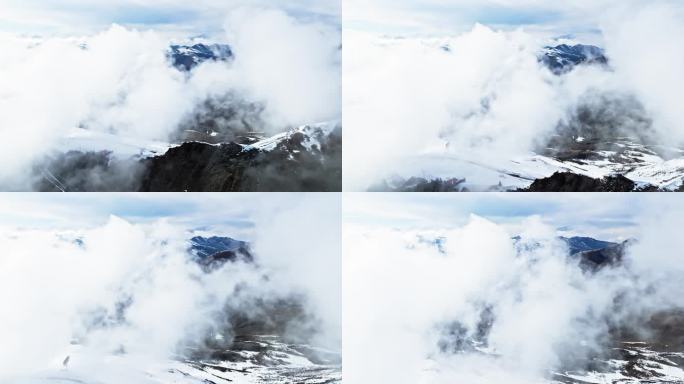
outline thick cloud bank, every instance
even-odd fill
[[[394,173],[404,176],[422,175],[464,177],[465,171],[444,163],[450,160],[469,161],[492,166],[519,156],[525,156],[538,149],[582,108],[596,110],[604,116],[630,115],[619,121],[606,123],[619,126],[621,134],[647,136],[658,144],[681,145],[684,141],[684,118],[677,103],[679,93],[684,84],[679,72],[684,59],[684,50],[674,37],[681,35],[684,24],[684,12],[681,6],[668,2],[608,7],[600,11],[601,46],[606,50],[609,66],[580,66],[563,76],[556,76],[537,60],[543,47],[572,41],[551,39],[547,34],[522,28],[510,32],[476,24],[470,31],[454,37],[416,38],[390,38],[352,31],[345,35],[345,99],[346,145],[353,149],[345,158],[345,188],[363,191],[377,181]]]
[[[681,282],[681,251],[673,231],[661,231],[646,217],[638,234],[638,243],[630,248],[620,264],[593,271],[583,270],[569,254],[567,246],[556,237],[556,230],[548,226],[538,217],[532,217],[523,223],[524,233],[511,233],[503,226],[473,215],[467,224],[458,227],[429,230],[397,230],[348,226],[345,231],[344,352],[344,375],[347,383],[387,382],[402,383],[548,383],[552,373],[574,368],[582,369],[588,358],[610,352],[615,329],[628,329],[633,332],[647,334],[642,320],[659,311],[684,308],[684,286]],[[652,215],[667,223],[667,228],[676,228],[682,220],[674,215]],[[511,238],[520,235],[518,242]]]
[[[0,35],[2,50],[0,65],[0,128],[3,138],[0,148],[0,189],[28,189],[33,165],[48,154],[65,149],[65,138],[81,134],[80,127],[99,140],[93,147],[131,155],[129,148],[164,149],[193,114],[204,113],[202,107],[211,102],[238,109],[255,105],[259,125],[250,128],[258,132],[274,134],[295,126],[340,118],[340,33],[336,26],[312,21],[302,22],[279,10],[262,8],[237,8],[226,16],[225,32],[221,39],[232,48],[235,59],[227,62],[205,62],[188,74],[173,68],[166,56],[171,42],[165,33],[129,29],[115,25],[103,32],[90,36],[62,38],[33,38],[8,34]]]
[[[229,262],[211,271],[204,270],[188,253],[190,232],[184,226],[165,221],[136,225],[117,217],[111,217],[107,223],[90,229],[65,231],[1,229],[0,236],[3,251],[0,257],[0,301],[4,309],[0,321],[0,381],[35,377],[61,369],[65,358],[78,346],[78,357],[72,357],[68,364],[69,370],[90,380],[106,383],[139,382],[147,369],[158,369],[171,359],[183,359],[189,347],[195,348],[207,338],[213,338],[218,329],[229,343],[230,330],[226,330],[227,320],[238,312],[257,316],[264,303],[293,298],[299,299],[306,313],[282,337],[292,336],[334,350],[340,350],[340,314],[339,219],[333,222],[340,209],[323,197],[308,197],[285,209],[271,210],[268,224],[257,218],[252,247],[254,262]],[[296,211],[297,217],[313,217],[322,212],[327,219],[303,225],[291,211]],[[312,223],[320,236],[303,238],[300,232],[312,231]]]

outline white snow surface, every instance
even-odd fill
[[[536,179],[548,177],[557,172],[570,172],[595,178],[621,174],[636,183],[637,187],[649,184],[665,190],[674,190],[681,186],[684,181],[684,157],[667,159],[638,144],[628,144],[624,152],[620,154],[609,151],[599,151],[600,158],[593,160],[579,160],[565,161],[531,152],[525,155],[509,159],[494,160],[490,162],[478,161],[478,155],[465,153],[455,155],[431,151],[411,157],[400,164],[398,175],[407,178],[413,176],[448,179],[453,177],[466,179],[464,186],[473,191],[483,190],[500,184],[504,188],[509,189],[526,188]]]
[[[306,140],[303,144],[307,149],[311,149],[315,145],[321,145],[315,134],[319,128],[324,137],[327,137],[340,123],[340,121],[328,121],[319,123],[301,126],[287,131],[261,140],[249,145],[245,145],[243,149],[244,151],[255,150],[270,151],[276,148],[278,144],[288,139],[297,133],[302,133],[306,135]]]
[[[182,144],[173,144],[168,142],[143,140],[133,137],[127,137],[80,128],[73,128],[66,137],[62,138],[57,150],[65,153],[70,151],[93,152],[109,151],[114,157],[124,159],[136,157],[145,158],[163,155],[167,150]],[[252,144],[243,146],[245,151],[256,149],[264,151],[274,150],[278,144],[288,139],[297,132],[307,135],[303,145],[309,150],[315,145],[320,145],[319,138],[316,134],[318,128],[325,138],[339,125],[341,121],[329,121],[319,123],[300,126],[272,136],[264,138]]]
[[[250,361],[256,352],[246,351],[238,352],[245,358],[245,362],[224,362],[216,363],[187,361],[168,359],[159,359],[121,354],[102,355],[79,345],[71,345],[65,350],[64,355],[56,359],[51,366],[39,371],[29,377],[11,379],[7,384],[184,384],[205,384],[211,382],[218,384],[241,383],[248,384],[283,383],[291,383],[295,382],[304,384],[341,383],[341,368],[337,366],[328,366],[316,365],[304,356],[285,352],[278,354],[281,364],[274,366],[257,365]],[[68,364],[64,365],[65,356],[69,357]]]

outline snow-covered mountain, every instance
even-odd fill
[[[65,352],[65,359],[55,362],[54,368],[44,370],[28,378],[17,379],[7,384],[118,384],[122,383],[139,384],[222,384],[235,383],[258,384],[280,384],[299,383],[303,384],[342,383],[342,378],[340,353],[302,344],[289,343],[274,335],[249,335],[236,338],[231,348],[214,351],[216,356],[203,359],[194,359],[182,358],[150,362],[145,368],[140,368],[140,362],[133,357],[123,354],[113,354],[105,361],[94,361],[84,348],[77,344],[71,345]]]
[[[555,46],[546,46],[540,56],[540,61],[547,66],[550,70],[556,74],[561,74],[569,72],[576,66],[582,64],[591,64],[606,65],[608,61],[602,49],[596,46],[579,44],[573,45],[562,44]]]
[[[221,237],[215,236],[209,237],[195,236],[190,241],[192,253],[198,258],[201,259],[215,255],[224,252],[237,252],[246,250],[248,245],[246,242],[226,237]]]
[[[589,237],[576,236],[574,237],[561,237],[560,239],[565,242],[568,246],[569,250],[571,254],[575,254],[581,252],[603,249],[611,246],[616,245],[616,243],[600,240]]]
[[[631,383],[636,384],[649,384],[684,383],[684,352],[676,352],[664,350],[647,342],[633,341],[624,341],[614,346],[612,356],[595,359],[592,363],[592,368],[588,370],[569,370],[561,372],[552,372],[553,383],[576,384],[624,384]]]
[[[171,45],[169,49],[168,56],[173,66],[180,70],[189,71],[205,61],[227,61],[233,58],[233,53],[229,45],[221,44],[207,44],[200,43],[192,45]]]

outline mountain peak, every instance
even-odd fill
[[[608,61],[602,48],[591,45],[577,44],[575,45],[562,44],[555,46],[545,46],[539,60],[554,73],[558,75],[570,72],[575,66],[583,64],[593,64],[606,65]]]
[[[228,61],[234,57],[232,50],[229,45],[221,44],[208,44],[199,43],[192,45],[171,45],[168,52],[168,56],[175,68],[185,71],[190,71],[197,66],[206,61]]]

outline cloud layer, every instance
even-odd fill
[[[513,383],[543,383],[554,370],[581,369],[586,358],[604,354],[612,342],[610,330],[620,327],[642,331],[641,319],[659,311],[684,307],[681,297],[684,287],[675,277],[679,269],[671,267],[681,259],[673,234],[655,230],[653,222],[657,217],[673,229],[682,221],[663,204],[653,204],[650,210],[638,214],[641,224],[637,232],[638,244],[631,248],[620,266],[604,268],[596,272],[583,272],[576,260],[568,257],[568,248],[556,238],[556,228],[545,225],[541,217],[528,217],[520,232],[512,232],[503,226],[477,216],[470,216],[465,224],[439,225],[416,230],[406,229],[396,230],[387,225],[367,226],[345,225],[345,248],[344,376],[348,382],[390,381],[398,383],[489,383],[503,380]],[[516,245],[511,238],[515,234],[522,237]]]
[[[300,21],[277,9],[239,7],[227,13],[223,35],[219,41],[230,44],[235,54],[234,62],[205,62],[188,75],[172,68],[165,55],[172,40],[155,30],[140,31],[116,25],[91,36],[56,38],[29,38],[5,33],[0,36],[4,54],[0,66],[0,131],[5,139],[1,147],[0,189],[30,190],[32,166],[53,151],[65,150],[65,138],[76,134],[74,130],[79,127],[113,142],[97,144],[115,152],[122,147],[129,155],[144,148],[161,147],[179,132],[184,121],[207,101],[233,99],[235,109],[244,104],[258,104],[264,107],[259,119],[262,126],[252,128],[270,134],[283,131],[291,126],[340,119],[340,33],[336,26],[316,21]]]
[[[631,3],[607,8],[597,22],[611,67],[609,71],[598,66],[579,68],[564,76],[555,76],[537,61],[537,56],[545,45],[559,43],[550,39],[548,34],[526,29],[507,30],[477,24],[467,32],[454,36],[435,35],[429,38],[386,38],[373,33],[350,31],[345,36],[344,118],[348,127],[345,137],[346,147],[355,149],[345,156],[345,189],[362,191],[378,180],[396,173],[405,176],[479,177],[465,167],[458,169],[454,163],[471,161],[493,167],[514,157],[527,155],[544,143],[578,106],[587,105],[592,108],[605,108],[595,94],[618,100],[634,97],[643,105],[659,143],[674,145],[684,142],[680,110],[673,105],[683,81],[677,74],[683,51],[670,37],[684,25],[681,5],[663,2],[637,5]],[[620,128],[628,131],[633,128],[626,121]]]
[[[76,372],[93,380],[116,382],[182,355],[184,345],[196,345],[218,325],[225,324],[226,308],[252,309],[258,299],[271,300],[295,295],[303,296],[306,310],[317,330],[316,343],[335,350],[340,349],[339,248],[339,198],[310,195],[297,199],[286,199],[290,205],[286,208],[278,207],[279,197],[262,200],[262,207],[251,216],[255,223],[253,247],[256,264],[230,263],[208,274],[189,258],[187,240],[196,229],[168,219],[136,224],[113,216],[106,223],[85,229],[76,224],[69,230],[3,228],[0,232],[3,254],[0,258],[0,301],[7,310],[0,320],[0,332],[4,341],[0,351],[0,378],[6,379],[32,377],[60,368],[74,341],[84,351],[68,365]],[[104,362],[121,352],[131,357],[127,372],[112,372]],[[326,219],[304,222],[294,219],[303,216],[313,217],[322,213]],[[302,238],[301,233],[314,231],[321,236]],[[208,231],[213,234],[232,235]]]
[[[134,27],[152,28],[171,33],[183,33],[189,35],[205,35],[214,37],[221,32],[225,15],[230,11],[239,7],[277,8],[283,10],[292,16],[302,20],[318,20],[338,25],[342,7],[339,1],[289,0],[285,3],[281,1],[267,0],[201,0],[190,2],[175,0],[159,0],[145,1],[133,0],[113,1],[107,0],[95,2],[80,0],[25,0],[4,0],[0,6],[0,30],[32,35],[57,35],[90,34],[106,28],[113,23]]]

